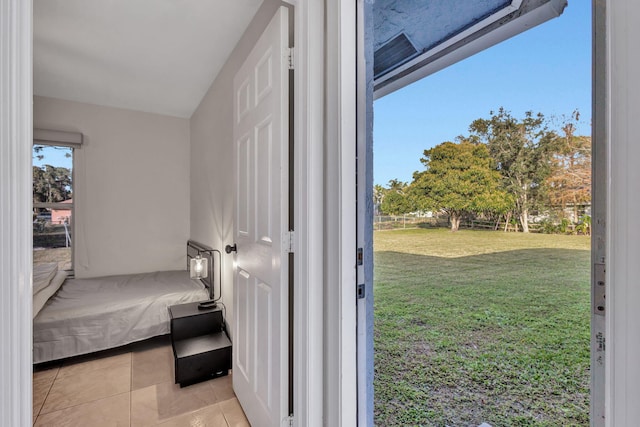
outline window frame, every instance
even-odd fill
[[[32,147],[38,146],[61,147],[71,148],[72,159],[71,175],[72,189],[72,203],[67,203],[57,202],[53,203],[43,202],[32,202],[32,209],[37,208],[55,209],[68,210],[69,206],[71,210],[70,232],[72,237],[71,244],[71,268],[66,270],[70,276],[74,276],[75,266],[75,246],[74,241],[76,237],[76,212],[75,207],[76,203],[75,184],[76,154],[75,150],[81,148],[83,143],[83,134],[75,132],[65,132],[53,130],[39,129],[33,129],[33,142]],[[32,240],[32,251],[33,249],[33,238]],[[32,173],[32,181],[33,179],[33,171]],[[33,191],[32,193],[32,201],[33,199]]]

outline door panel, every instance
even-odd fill
[[[251,173],[251,169],[246,168],[237,172],[238,178],[237,205],[236,225],[238,233],[246,236],[250,233],[249,212],[248,208],[250,204],[248,199],[250,194]],[[244,136],[238,140],[237,155],[238,164],[250,164],[250,146],[251,140],[249,136]]]
[[[251,346],[251,333],[253,332],[249,327],[252,323],[249,318],[250,312],[248,309],[240,312],[236,312],[236,324],[241,326],[236,329],[234,334],[233,365],[233,372],[234,378],[239,375],[243,375],[244,381],[248,382],[251,371],[249,363],[249,353]],[[238,301],[239,305],[245,304],[254,299],[249,296],[251,289],[249,283],[250,275],[241,270],[237,271],[235,283],[234,298]]]
[[[234,136],[236,155],[236,218],[234,231],[237,247],[234,276],[234,332],[233,383],[236,394],[252,426],[279,426],[288,413],[288,274],[287,258],[282,242],[282,234],[288,230],[288,68],[288,12],[286,8],[280,8],[234,78]]]
[[[256,232],[259,242],[265,245],[270,246],[273,241],[272,228],[272,221],[273,213],[272,197],[270,177],[272,176],[271,163],[258,161],[256,165],[256,169],[257,177],[256,181],[257,191],[256,190],[257,205],[264,208],[256,217]],[[264,122],[257,126],[256,133],[256,142],[257,160],[262,159],[269,159],[272,155],[272,118],[268,117]]]
[[[257,348],[266,349],[257,359],[256,376],[256,390],[258,397],[266,407],[272,407],[272,395],[271,391],[273,386],[270,367],[272,363],[271,354],[273,340],[272,329],[272,316],[273,312],[272,307],[272,288],[266,283],[259,282],[256,287],[257,291],[257,296],[256,300],[260,303],[256,306],[258,323],[256,321],[257,343]]]

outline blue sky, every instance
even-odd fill
[[[39,154],[45,156],[41,160],[36,157],[38,154],[34,153],[33,156],[33,165],[41,167],[46,164],[58,167],[65,167],[71,169],[72,167],[72,158],[65,156],[71,153],[71,148],[56,148],[48,146],[44,146],[43,150]]]
[[[454,141],[457,135],[467,135],[470,123],[477,118],[490,118],[490,113],[502,106],[518,118],[523,118],[526,111],[541,112],[548,118],[568,116],[577,108],[580,112],[578,134],[591,135],[591,2],[584,0],[569,0],[569,4],[561,16],[473,56],[376,101],[374,105],[374,184],[386,185],[392,178],[410,183],[414,170],[424,170],[419,160],[425,150],[445,141]]]

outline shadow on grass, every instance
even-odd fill
[[[446,258],[387,251],[375,253],[374,317],[375,375],[375,419],[377,425],[434,425],[467,426],[487,422],[495,426],[510,425],[588,425],[589,399],[589,251],[545,248],[517,250],[455,258]]]

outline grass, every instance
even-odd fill
[[[589,399],[590,281],[588,237],[461,230],[455,234],[441,228],[375,232],[375,318],[374,335],[375,357],[375,425],[474,426],[486,422],[494,426],[569,426],[588,425]]]

